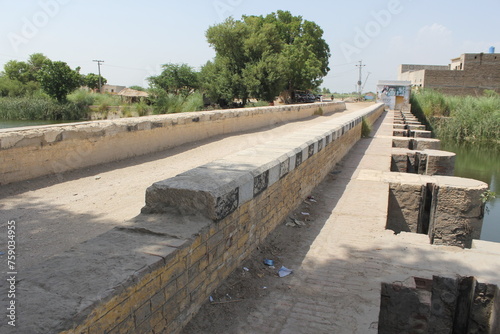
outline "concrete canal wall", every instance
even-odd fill
[[[252,108],[208,111],[130,118],[116,120],[98,121],[0,130],[0,184],[4,184],[26,180],[45,175],[50,175],[160,151],[186,143],[193,142],[214,136],[256,129],[262,127],[306,118],[318,114],[327,114],[345,110],[345,103],[321,103]]]

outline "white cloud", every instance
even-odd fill
[[[446,27],[442,25],[437,23],[433,23],[432,25],[427,25],[422,27],[418,32],[417,37],[417,41],[422,43],[438,41],[443,42],[451,42],[452,36],[452,31]]]

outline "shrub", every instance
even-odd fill
[[[372,130],[372,129],[371,125],[367,122],[365,118],[362,118],[362,125],[361,134],[362,138],[367,138],[369,137]]]
[[[59,103],[50,99],[39,97],[31,97],[9,98],[3,97],[5,98],[0,98],[0,119],[17,120],[79,120],[87,118],[88,108],[73,102]]]
[[[490,92],[481,97],[465,96],[447,96],[435,91],[429,90],[425,90],[413,94],[411,102],[414,114],[422,121],[422,116],[432,127],[432,129],[439,138],[444,139],[450,139],[457,142],[462,142],[467,141],[471,142],[480,141],[496,143],[500,143],[500,96],[495,92]]]

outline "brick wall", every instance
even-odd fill
[[[209,182],[194,189],[182,175],[154,185],[147,192],[158,195],[150,197],[145,212],[124,227],[117,228],[75,248],[71,251],[29,270],[21,286],[24,304],[20,317],[24,316],[21,330],[39,333],[176,333],[188,322],[211,293],[266,237],[299,204],[361,137],[362,117],[372,124],[384,110],[384,106],[379,104],[291,135],[281,141],[267,143],[261,150],[252,149],[218,162],[217,168],[212,165],[199,167],[203,173],[212,173]],[[224,162],[252,153],[256,163],[247,165],[253,190],[246,200],[244,184],[248,180],[232,165],[221,171]],[[169,206],[167,201],[155,206],[153,201],[163,201],[161,194],[168,198],[170,191],[176,195],[177,203]],[[189,198],[195,193],[203,194],[198,199],[205,202],[192,209]],[[58,283],[54,286],[42,283],[50,280]],[[75,266],[71,271],[60,267]]]
[[[208,138],[218,135],[250,130],[285,122],[307,118],[317,114],[320,108],[325,115],[345,109],[345,103],[321,103],[208,111],[130,118],[114,120],[74,123],[65,125],[52,125],[24,128],[0,129],[0,184],[22,181],[45,175],[56,174],[77,169],[160,151],[183,144]]]

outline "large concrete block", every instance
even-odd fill
[[[172,208],[176,208],[188,212],[197,212],[213,220],[218,221],[222,219],[237,209],[240,197],[247,197],[248,187],[251,184],[252,198],[254,193],[254,177],[249,172],[243,171],[202,168],[196,168],[176,176],[177,177],[155,183],[146,190],[146,205],[142,212],[151,213],[162,213]]]

